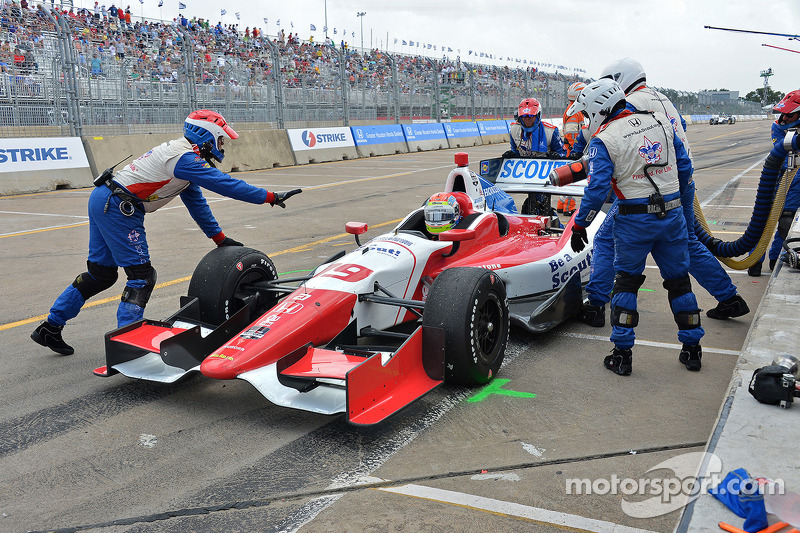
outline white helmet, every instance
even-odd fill
[[[581,82],[575,82],[569,86],[567,93],[567,97],[570,102],[574,102],[577,98],[577,97],[586,85],[585,83]]]
[[[576,100],[567,111],[567,114],[572,115],[578,113],[583,113],[590,121],[588,133],[592,135],[597,132],[602,123],[611,113],[614,107],[620,102],[625,100],[625,95],[617,82],[607,78],[603,78],[587,85],[581,92]]]
[[[644,84],[646,80],[646,76],[642,66],[638,61],[629,57],[626,57],[610,63],[601,73],[600,78],[610,78],[617,82],[627,95],[637,87]]]

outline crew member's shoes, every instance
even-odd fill
[[[752,277],[759,277],[761,274],[762,270],[762,266],[761,262],[757,262],[748,268],[747,271],[748,275]]]
[[[62,355],[73,355],[74,349],[64,342],[61,333],[64,327],[50,324],[48,321],[45,321],[37,327],[31,335],[31,339],[41,345],[49,348],[55,352]]]
[[[749,313],[750,309],[742,297],[738,294],[733,297],[720,303],[714,308],[707,311],[707,317],[714,319],[727,319],[742,316]]]
[[[603,327],[605,324],[605,306],[596,306],[586,303],[577,316],[584,323],[593,327]]]
[[[620,349],[615,347],[612,351],[610,355],[606,356],[604,360],[604,367],[619,375],[624,376],[630,375],[632,371],[632,349]]]
[[[702,350],[700,345],[690,346],[684,343],[682,349],[679,355],[679,359],[680,363],[684,364],[689,371],[699,371],[701,367]]]

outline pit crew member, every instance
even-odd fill
[[[683,344],[678,360],[690,370],[700,370],[702,352],[699,342],[705,332],[700,324],[700,313],[688,273],[689,263],[686,223],[681,204],[681,194],[688,187],[692,172],[692,164],[680,139],[663,113],[636,112],[626,108],[625,94],[616,82],[606,78],[589,84],[581,93],[569,112],[582,112],[589,120],[589,132],[593,135],[589,150],[589,183],[574,222],[571,243],[576,252],[582,251],[588,241],[586,229],[599,211],[612,188],[618,199],[617,222],[614,229],[615,256],[614,261],[615,277],[611,313],[613,350],[604,360],[604,367],[620,375],[629,375],[632,371],[632,349],[635,338],[634,328],[638,323],[637,292],[645,279],[643,272],[647,255],[651,254],[659,267],[678,329],[678,338]]]
[[[689,272],[719,303],[716,307],[707,311],[706,315],[717,320],[743,316],[749,312],[749,308],[729,276],[716,258],[696,237],[694,229],[694,182],[690,181],[683,194],[681,202],[686,220],[690,261]],[[601,72],[601,77],[615,80],[623,89],[630,110],[661,112],[667,116],[675,132],[684,144],[688,157],[692,158],[685,132],[685,122],[678,111],[665,95],[647,86],[645,73],[640,63],[632,58],[626,57],[610,64]],[[589,301],[579,315],[580,319],[591,326],[600,327],[605,324],[605,304],[610,301],[613,282],[613,228],[616,210],[613,206],[605,221],[596,234],[593,243],[593,259],[589,283],[586,288]]]
[[[144,224],[145,214],[155,211],[179,195],[196,223],[217,246],[239,246],[243,244],[223,234],[201,191],[202,187],[231,198],[251,203],[285,207],[284,201],[301,190],[270,192],[223,173],[214,166],[214,161],[221,162],[224,157],[223,143],[229,139],[237,139],[238,135],[219,113],[207,110],[199,110],[191,113],[184,122],[184,137],[167,142],[155,147],[114,174],[108,172],[99,177],[88,201],[89,227],[89,251],[86,272],[80,273],[55,301],[46,320],[36,328],[30,337],[36,342],[62,355],[74,354],[74,349],[62,339],[63,326],[78,314],[87,299],[113,286],[118,277],[118,267],[122,267],[128,277],[117,312],[117,322],[120,327],[141,319],[156,282],[156,272],[151,262]]]

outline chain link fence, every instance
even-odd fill
[[[291,36],[271,39],[248,32],[244,35],[198,22],[186,27],[147,20],[133,23],[95,18],[88,10],[78,15],[46,10],[12,13],[7,7],[0,34],[0,130],[2,137],[109,135],[178,132],[186,115],[193,109],[208,108],[218,111],[239,128],[248,129],[291,128],[411,122],[511,118],[519,101],[532,95],[541,101],[544,117],[560,118],[567,105],[566,88],[580,77],[546,73],[533,68],[512,68],[368,50],[356,51],[326,43],[302,42]],[[717,113],[760,114],[759,104],[737,100],[711,109],[701,103],[699,94],[663,89],[683,114]]]

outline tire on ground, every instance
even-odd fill
[[[255,304],[251,310],[250,317],[252,321],[277,303],[278,297],[264,298],[252,289],[245,289],[244,285],[249,283],[274,280],[278,277],[274,264],[266,254],[253,249],[241,246],[227,246],[214,249],[204,256],[195,269],[188,288],[188,295],[199,299],[201,320],[217,326],[229,318],[245,305],[246,299],[256,298]]]
[[[435,279],[427,298],[423,318],[423,324],[443,329],[445,333],[445,382],[465,385],[478,385],[488,383],[497,373],[504,358],[509,329],[509,313],[505,287],[497,274],[489,270],[478,268],[448,268]]]

